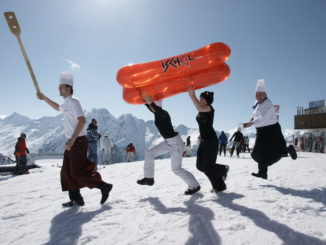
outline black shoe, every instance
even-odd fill
[[[137,183],[141,185],[147,185],[152,186],[154,183],[154,178],[144,178],[140,180],[137,180]]]
[[[251,175],[255,177],[262,178],[267,180],[267,174],[257,173],[252,173]]]
[[[211,192],[214,193],[222,192],[226,190],[227,189],[225,184],[223,185],[221,185],[217,187],[212,189]]]
[[[225,171],[222,176],[223,181],[225,181],[226,180],[229,169],[229,166],[227,165],[225,165]]]
[[[72,200],[72,201],[67,202],[62,204],[62,206],[66,208],[70,207],[79,206],[84,206],[84,202],[83,200],[77,201]]]
[[[101,182],[98,188],[101,190],[102,197],[100,203],[100,204],[104,204],[108,198],[109,196],[109,194],[112,189],[113,185],[112,184],[104,183],[106,182]]]
[[[288,152],[293,160],[297,159],[297,154],[295,149],[293,145],[289,145],[287,148]]]
[[[183,193],[186,195],[191,195],[199,191],[201,188],[199,185],[198,187],[196,187],[192,189],[188,189]]]

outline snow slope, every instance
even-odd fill
[[[114,184],[111,194],[107,203],[101,207],[99,190],[81,189],[85,200],[85,206],[79,208],[63,209],[61,203],[67,201],[67,193],[61,192],[59,175],[61,160],[53,159],[39,160],[35,162],[43,167],[32,170],[32,174],[21,176],[0,176],[0,245],[31,244],[92,244],[96,245],[107,244],[121,245],[130,244],[233,244],[300,244],[326,244],[326,154],[306,153],[299,153],[299,158],[295,161],[285,157],[269,169],[269,180],[258,179],[251,176],[251,172],[256,171],[256,165],[247,153],[240,158],[219,157],[218,162],[230,165],[230,171],[227,181],[228,188],[226,192],[217,195],[209,192],[210,186],[205,176],[195,169],[196,158],[185,158],[182,165],[194,174],[199,181],[202,188],[200,192],[192,196],[183,195],[186,185],[171,172],[169,159],[157,160],[156,166],[155,186],[139,186],[134,182],[143,175],[143,162],[114,164],[100,170],[103,179]]]

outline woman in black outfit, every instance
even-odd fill
[[[198,122],[201,140],[197,153],[197,159],[196,166],[198,170],[204,172],[210,181],[213,188],[212,192],[220,192],[226,190],[226,186],[224,181],[226,178],[229,168],[230,167],[226,165],[216,164],[216,160],[218,151],[218,146],[219,142],[215,131],[213,127],[214,115],[214,109],[211,105],[214,99],[214,93],[206,91],[200,94],[200,100],[198,100],[196,96],[195,92],[192,88],[188,90],[189,95],[199,112],[196,118],[197,122]]]

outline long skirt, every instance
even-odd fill
[[[197,158],[196,165],[197,169],[205,174],[211,183],[212,187],[215,188],[219,188],[220,185],[225,185],[224,180],[223,182],[222,176],[225,170],[225,165],[219,164],[216,163],[216,162],[218,151],[219,144],[217,140],[215,141],[201,141],[197,153]]]
[[[287,151],[285,139],[284,138],[279,123],[263,127],[257,129],[256,139],[252,154],[251,155],[256,162],[265,166],[269,166],[279,161],[282,157],[287,156],[288,151]]]
[[[96,170],[96,165],[87,158],[88,142],[86,136],[81,136],[76,139],[73,146],[71,147],[70,151],[65,150],[64,155],[63,163],[61,171],[61,185],[63,191],[72,190],[77,190],[84,187],[92,188],[96,188],[102,180],[100,174]]]

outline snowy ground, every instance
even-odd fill
[[[219,157],[218,162],[230,165],[230,170],[227,182],[228,188],[226,192],[218,195],[209,192],[210,186],[206,177],[195,169],[195,158],[184,159],[183,165],[197,177],[202,187],[200,192],[190,197],[182,195],[186,187],[180,179],[176,178],[170,170],[169,160],[157,160],[155,185],[151,187],[136,185],[136,180],[142,176],[143,162],[126,163],[112,165],[100,170],[104,180],[115,184],[106,205],[100,206],[100,190],[82,189],[86,205],[80,208],[62,209],[61,203],[67,201],[67,193],[61,193],[59,175],[61,160],[55,159],[37,160],[36,164],[41,165],[42,169],[32,169],[32,174],[21,176],[0,176],[0,244],[49,244],[53,245],[68,244],[173,244],[288,244],[326,244],[326,154],[299,153],[299,159],[294,161],[286,157],[270,168],[268,180],[254,178],[249,174],[256,170],[256,164],[247,154],[240,158]]]

